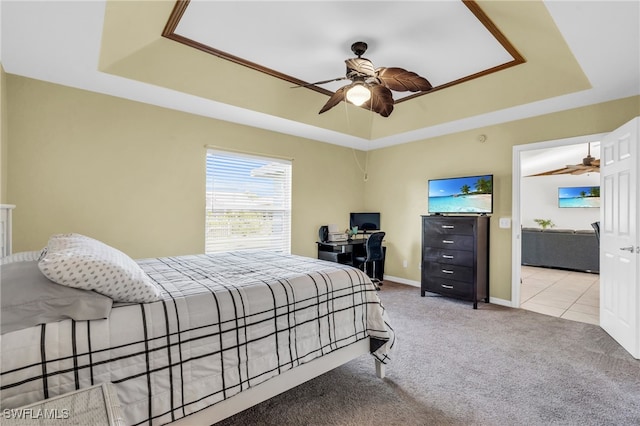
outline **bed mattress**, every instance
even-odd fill
[[[252,251],[147,259],[136,261],[162,291],[161,301],[143,304],[114,304],[109,319],[88,321],[66,320],[32,327],[2,335],[1,409],[13,408],[104,382],[114,383],[128,424],[165,424],[201,410],[292,368],[363,339],[371,338],[373,355],[385,364],[395,337],[370,279],[358,269],[334,263],[298,256]]]

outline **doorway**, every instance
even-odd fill
[[[523,157],[536,151],[553,149],[592,142],[601,140],[604,134],[590,135],[514,146],[513,151],[513,163],[512,210],[513,214],[512,221],[512,296],[511,303],[512,307],[521,307],[523,299],[527,300],[527,292],[536,291],[522,288],[522,281],[528,276],[531,280],[531,273],[540,272],[540,276],[547,275],[553,270],[544,271],[539,268],[532,270],[522,269],[522,227],[531,226],[531,218],[527,218],[523,224],[523,204],[528,194],[524,194],[523,174],[528,173],[523,164]],[[592,282],[584,292],[591,291]],[[555,276],[556,281],[561,281],[563,277]],[[566,222],[560,222],[560,226],[567,226]],[[581,276],[576,277],[569,277],[580,280]],[[567,161],[566,165],[576,163]],[[557,291],[562,292],[560,288],[556,286]]]
[[[600,292],[599,285],[599,275],[594,273],[540,267],[523,265],[521,269],[522,274],[521,293],[520,303],[522,309],[569,320],[599,325]]]

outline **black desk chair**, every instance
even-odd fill
[[[364,264],[364,272],[369,276],[368,265],[371,264],[373,268],[372,278],[371,278],[376,290],[380,290],[379,286],[383,283],[375,277],[375,262],[380,261],[384,259],[384,252],[382,244],[385,234],[386,233],[381,231],[372,233],[368,238],[365,244],[366,252],[366,256],[356,256],[354,259],[354,264],[358,267]]]

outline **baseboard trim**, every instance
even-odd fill
[[[507,307],[512,307],[512,304],[510,300],[507,300],[498,298],[490,297],[489,300],[490,303]]]
[[[385,275],[383,280],[387,280],[416,287],[420,288],[422,284],[418,281],[410,280],[404,278],[386,275]]]
[[[386,275],[385,275],[383,280],[387,280],[399,283],[408,285],[419,288],[421,287],[421,283],[419,281],[409,280],[404,278]],[[507,300],[499,298],[491,297],[489,299],[489,303],[507,307],[513,307],[511,300]]]

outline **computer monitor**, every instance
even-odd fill
[[[352,212],[350,215],[350,228],[352,229],[357,226],[360,233],[365,232],[380,230],[380,212],[364,212],[356,213]]]

